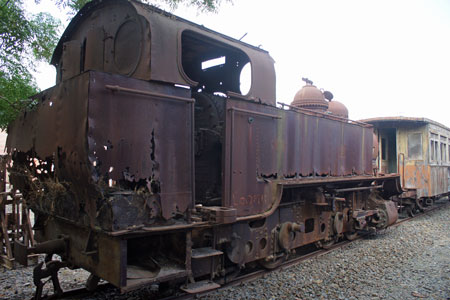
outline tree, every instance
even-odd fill
[[[156,5],[161,2],[169,5],[171,9],[175,9],[178,5],[183,4],[189,5],[197,7],[200,11],[205,12],[217,12],[222,0],[140,0],[146,3]],[[85,4],[92,0],[55,0],[58,5],[61,6],[70,8],[74,13],[81,9]],[[232,0],[225,0],[228,1]]]
[[[34,70],[34,61],[49,61],[58,40],[58,30],[61,23],[50,15],[45,13],[41,13],[36,15],[27,15],[24,10],[22,0],[0,0],[0,128],[5,129],[11,120],[16,118],[19,112],[33,104],[27,97],[38,92],[38,88],[30,71]]]

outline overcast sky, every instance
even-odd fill
[[[217,14],[200,14],[193,8],[180,7],[172,13],[238,39],[247,33],[243,41],[258,46],[270,52],[276,63],[278,101],[290,103],[298,90],[303,86],[302,77],[309,77],[318,87],[332,92],[336,100],[342,102],[348,107],[351,119],[358,119],[385,116],[403,116],[426,117],[450,126],[450,42],[450,0],[379,0],[375,1],[353,0],[287,0],[283,1],[253,0],[233,0],[234,4],[223,2]],[[54,84],[54,75],[43,70],[37,81],[42,89]],[[38,8],[44,8],[47,0],[43,0]]]

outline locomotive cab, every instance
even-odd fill
[[[159,10],[134,1],[109,1],[105,3],[95,0],[85,6],[75,17],[67,29],[54,52],[52,63],[57,69],[57,82],[63,81],[90,70],[119,74],[132,78],[160,83],[161,88],[172,90],[172,94],[183,95],[195,101],[193,140],[177,147],[185,147],[185,152],[194,151],[195,183],[184,192],[195,194],[195,199],[191,200],[191,207],[194,202],[204,205],[212,205],[225,206],[222,202],[223,184],[223,170],[225,122],[225,98],[231,96],[244,100],[258,101],[275,106],[275,76],[272,58],[265,51],[217,33]],[[138,174],[128,164],[125,170],[117,170],[118,166],[108,163],[112,169],[133,176],[134,181],[149,181],[153,175]],[[130,181],[119,176],[111,176],[106,172],[105,181],[111,179],[118,183]],[[157,135],[153,134],[153,140],[158,148]],[[193,150],[190,149],[189,143],[193,143]],[[112,139],[106,138],[103,144]]]

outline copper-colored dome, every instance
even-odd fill
[[[292,100],[291,106],[325,112],[328,108],[328,101],[325,100],[324,96],[320,90],[315,86],[311,84],[307,84],[300,89],[296,94],[293,101]]]
[[[330,101],[329,104],[328,111],[333,115],[348,119],[348,110],[345,105],[340,102],[336,101],[332,100],[334,101]]]

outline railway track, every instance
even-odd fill
[[[246,273],[241,274],[221,285],[220,289],[234,286],[263,277],[273,271],[278,271],[283,270],[307,260],[319,257],[326,254],[341,248],[365,237],[371,233],[368,233],[364,235],[359,235],[355,240],[344,240],[331,246],[326,249],[318,249],[315,247],[301,247],[299,253],[293,255],[287,260],[283,262],[278,266],[270,270],[261,268],[252,270]],[[444,207],[450,206],[450,202],[447,201],[443,202],[438,202],[432,207],[413,217],[407,217],[400,219],[390,227],[396,227],[405,222],[407,222],[417,218],[420,218]],[[73,300],[78,299],[83,299],[93,295],[93,292],[89,291],[84,287],[64,291],[63,295],[57,299],[69,299]],[[149,298],[149,299],[172,300],[181,300],[194,299],[217,290],[217,289],[201,292],[196,294],[180,293],[166,297],[161,297],[161,295],[155,295],[155,298]],[[104,292],[113,293],[118,290],[109,283],[99,285],[95,292]]]

